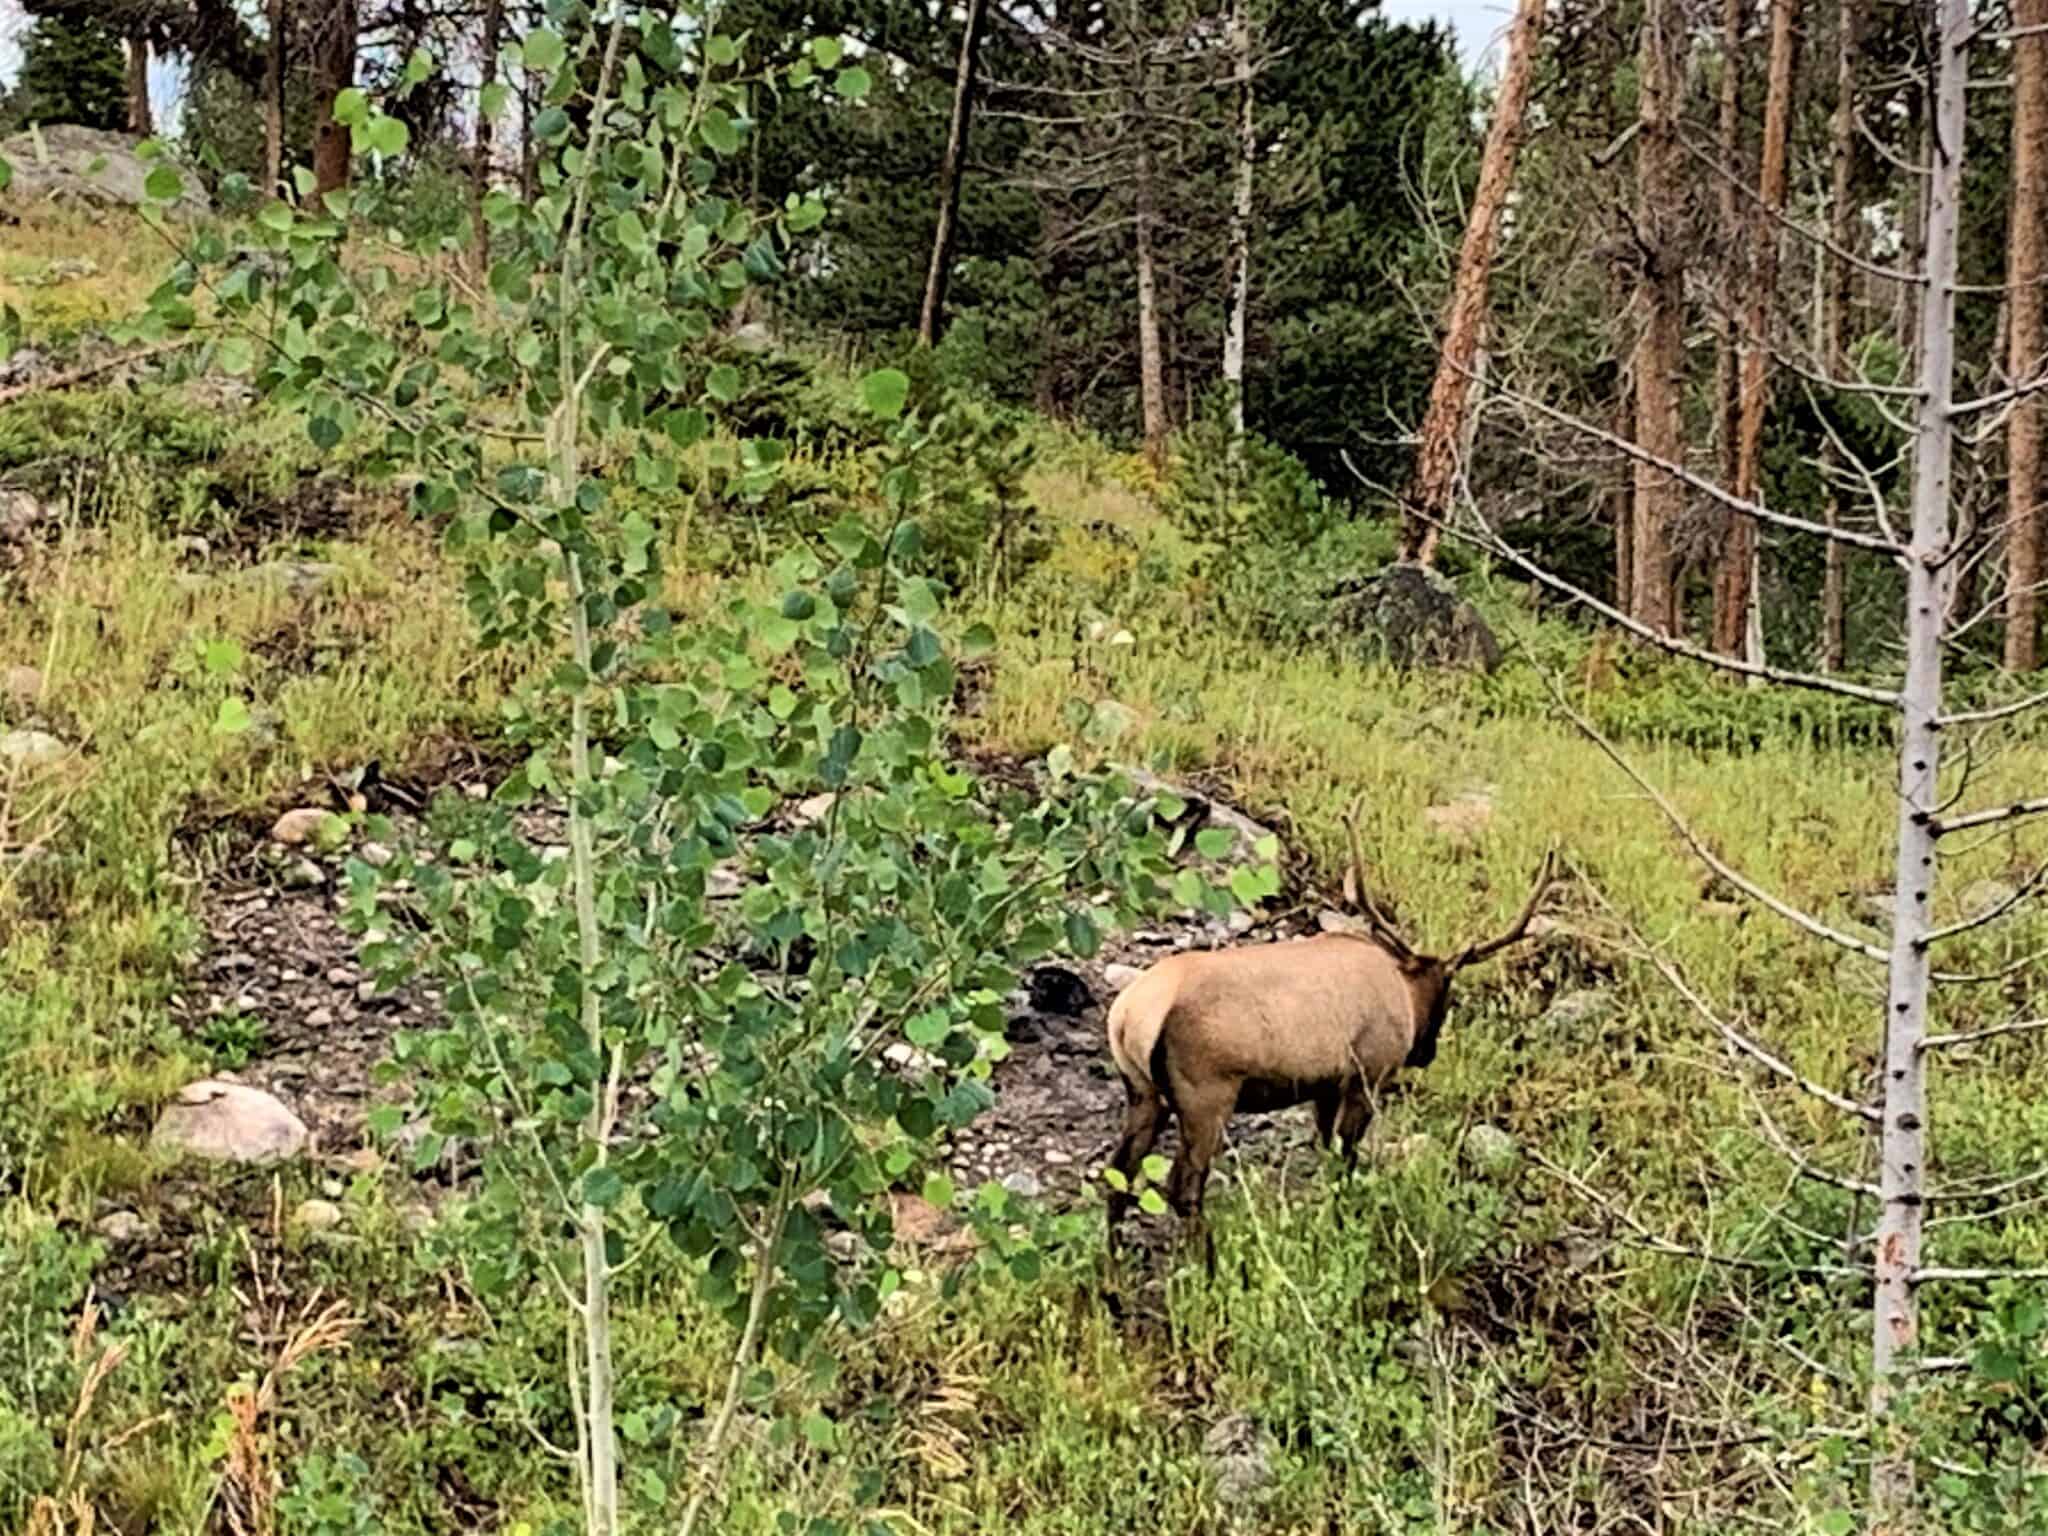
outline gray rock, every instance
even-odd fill
[[[1234,1414],[1217,1421],[1204,1436],[1204,1455],[1215,1482],[1219,1501],[1228,1509],[1238,1509],[1258,1501],[1273,1479],[1271,1443],[1247,1415]]]
[[[244,579],[254,583],[276,587],[296,596],[304,596],[320,589],[340,572],[339,565],[329,562],[297,560],[284,560],[259,564],[248,568],[244,573]]]
[[[202,218],[212,213],[210,201],[196,172],[166,155],[146,160],[139,151],[142,140],[128,134],[70,125],[49,125],[0,141],[0,155],[13,165],[12,183],[0,202],[18,205],[32,201],[79,204],[99,208],[134,208],[147,202],[146,180],[159,165],[168,164],[180,174],[183,188],[168,210],[177,217]]]
[[[301,1202],[292,1213],[289,1224],[296,1229],[314,1233],[330,1231],[340,1226],[343,1219],[343,1212],[337,1204],[327,1199],[313,1198]]]
[[[44,767],[59,761],[69,754],[70,748],[59,738],[44,731],[29,729],[17,729],[0,736],[0,763],[22,768]]]
[[[314,840],[333,813],[319,807],[301,807],[283,813],[272,826],[271,839],[289,846],[298,846]]]
[[[1511,1170],[1520,1158],[1519,1145],[1511,1134],[1499,1127],[1486,1122],[1480,1122],[1468,1127],[1462,1145],[1466,1160],[1481,1174],[1498,1174]]]
[[[95,1232],[118,1247],[143,1241],[150,1233],[149,1224],[134,1211],[119,1209],[104,1215],[95,1225]]]
[[[706,896],[711,899],[728,899],[742,895],[746,887],[746,881],[734,867],[726,863],[713,865],[706,873]]]
[[[210,1161],[252,1165],[267,1165],[298,1157],[306,1147],[308,1132],[303,1122],[275,1097],[254,1087],[211,1078],[188,1085],[162,1112],[152,1136],[152,1147],[160,1152]]]
[[[1149,795],[1170,795],[1185,802],[1189,809],[1184,821],[1189,827],[1215,826],[1238,833],[1238,844],[1232,855],[1240,861],[1253,858],[1255,845],[1263,839],[1276,835],[1271,829],[1232,807],[1217,802],[1142,768],[1127,767],[1122,769],[1140,792]]]
[[[1042,1180],[1034,1173],[1028,1170],[1020,1169],[1003,1176],[1001,1186],[1011,1194],[1024,1199],[1035,1199],[1042,1196],[1044,1188]]]
[[[313,1029],[323,1029],[332,1027],[337,1020],[333,1009],[322,1006],[314,1009],[307,1013],[304,1019],[305,1027]]]
[[[1338,629],[1364,639],[1372,651],[1396,667],[1473,667],[1491,674],[1499,665],[1502,654],[1500,644],[1481,614],[1441,576],[1417,564],[1398,561],[1340,600],[1332,615]]]
[[[325,884],[326,876],[320,865],[310,858],[301,857],[291,862],[281,873],[280,884],[285,890],[303,890],[316,888]]]
[[[43,693],[45,684],[43,673],[36,667],[25,665],[12,665],[0,672],[0,694],[18,704],[27,705],[35,703]]]
[[[391,864],[395,857],[395,851],[380,842],[370,841],[364,843],[359,851],[359,855],[365,863],[374,868],[382,868]]]
[[[836,793],[825,792],[804,799],[795,806],[793,814],[798,823],[813,824],[823,820],[830,812],[837,799]]]
[[[1050,1167],[1064,1167],[1071,1166],[1074,1160],[1072,1156],[1064,1151],[1057,1148],[1048,1148],[1043,1155],[1043,1160]]]
[[[1102,974],[1105,985],[1113,992],[1120,992],[1144,974],[1140,968],[1122,963],[1111,963],[1104,966]]]

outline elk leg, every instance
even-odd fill
[[[1185,1239],[1200,1236],[1204,1241],[1209,1272],[1213,1278],[1216,1255],[1203,1210],[1203,1197],[1211,1165],[1222,1143],[1225,1126],[1237,1098],[1237,1084],[1215,1086],[1175,1085],[1175,1101],[1183,1140],[1169,1179],[1168,1200],[1183,1219]]]
[[[1111,1188],[1107,1203],[1108,1249],[1114,1255],[1119,1222],[1135,1199],[1129,1188],[1145,1158],[1149,1155],[1159,1136],[1166,1113],[1166,1103],[1156,1089],[1143,1089],[1127,1084],[1128,1101],[1122,1137],[1108,1165],[1126,1180],[1126,1188],[1121,1191]]]
[[[1340,1104],[1340,1092],[1333,1088],[1326,1088],[1317,1093],[1314,1100],[1316,1134],[1318,1142],[1325,1151],[1331,1150]]]
[[[1347,1177],[1355,1173],[1359,1149],[1372,1116],[1373,1104],[1369,1092],[1362,1082],[1347,1091],[1337,1126],[1337,1134],[1344,1144],[1345,1172]]]

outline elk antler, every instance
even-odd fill
[[[1416,958],[1413,950],[1373,900],[1367,887],[1358,816],[1364,799],[1360,795],[1345,818],[1351,854],[1351,867],[1345,879],[1345,896],[1364,916],[1374,938],[1399,960],[1412,960]]]
[[[1476,942],[1467,945],[1451,960],[1449,968],[1454,971],[1464,966],[1479,962],[1522,940],[1535,913],[1552,880],[1557,848],[1553,841],[1538,869],[1534,885],[1526,902],[1514,924],[1500,936],[1482,943]]]

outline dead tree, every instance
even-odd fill
[[[262,187],[265,196],[277,196],[281,185],[283,166],[283,99],[287,16],[285,0],[266,0],[267,35],[261,97],[265,136]]]
[[[2016,382],[2044,371],[2048,326],[2044,326],[2044,283],[2048,283],[2048,157],[2048,0],[2014,0],[2015,37],[2011,207],[2007,280],[2010,288],[2008,367]],[[2007,561],[2004,661],[2009,670],[2028,673],[2039,667],[2039,588],[2042,578],[2039,514],[2043,469],[2044,404],[2036,394],[2016,401],[2010,429],[2008,501],[2006,524]]]
[[[1638,64],[1640,118],[1637,150],[1639,261],[1637,300],[1639,335],[1634,362],[1636,440],[1648,461],[1675,464],[1683,461],[1682,381],[1685,290],[1682,219],[1683,194],[1677,124],[1678,54],[1684,40],[1683,16],[1676,0],[1648,0],[1642,25]],[[1664,636],[1678,628],[1669,537],[1683,499],[1677,481],[1639,461],[1635,476],[1632,596],[1634,619]]]
[[[920,343],[928,348],[936,343],[947,292],[958,211],[961,179],[973,109],[978,54],[987,0],[968,0],[965,16],[948,138],[941,165],[936,228],[920,319]]]
[[[1237,117],[1233,167],[1233,193],[1229,237],[1229,304],[1221,372],[1228,399],[1227,493],[1233,503],[1240,492],[1244,471],[1246,431],[1245,363],[1250,287],[1250,256],[1257,143],[1255,109],[1252,29],[1249,11],[1251,0],[1233,0],[1230,46],[1237,87]]]
[[[1402,558],[1428,566],[1434,563],[1440,527],[1451,504],[1452,483],[1467,418],[1467,403],[1486,319],[1488,289],[1501,222],[1512,186],[1546,0],[1520,0],[1509,38],[1506,62],[1481,161],[1479,177],[1463,239],[1440,357],[1421,430],[1402,541]]]

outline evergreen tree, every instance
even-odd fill
[[[120,130],[127,122],[126,66],[120,40],[96,17],[85,13],[38,14],[23,38],[22,67],[6,111],[9,127],[27,123],[76,125],[98,129]]]

